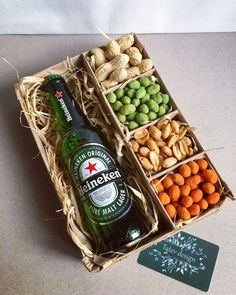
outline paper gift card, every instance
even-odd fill
[[[141,252],[138,259],[138,263],[182,282],[204,291],[208,291],[217,256],[219,248],[217,245],[183,232],[179,232],[179,233],[160,242]]]

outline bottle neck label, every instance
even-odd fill
[[[111,223],[121,218],[129,211],[132,203],[132,199],[129,194],[126,184],[124,180],[124,176],[109,152],[107,148],[99,144],[92,143],[94,144],[87,144],[79,148],[71,159],[69,167],[78,191],[79,196],[87,215],[91,221],[102,225]]]
[[[62,96],[62,92],[58,91],[56,91],[55,96],[60,105],[61,108],[64,113],[65,118],[67,122],[73,121],[72,120],[72,118],[70,113],[64,101]]]
[[[79,109],[77,110],[74,105],[73,102],[73,97],[69,91],[64,83],[58,83],[54,85],[50,85],[49,89],[48,90],[50,94],[50,98],[54,111],[58,127],[63,133],[70,129],[71,127],[75,126],[78,128],[84,125],[85,125],[85,120],[82,113],[81,113]]]

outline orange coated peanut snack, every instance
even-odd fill
[[[216,172],[209,167],[209,162],[205,159],[200,159],[196,161],[191,161],[185,164],[182,164],[175,173],[166,176],[161,182],[156,178],[152,183],[156,189],[156,191],[161,203],[162,203],[171,219],[176,220],[180,219],[187,220],[195,216],[197,216],[203,211],[216,204],[220,201],[220,195],[217,189],[216,185],[218,178]]]

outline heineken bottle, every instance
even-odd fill
[[[73,97],[69,90],[63,77],[59,75],[49,75],[45,80],[44,86],[49,95],[50,99],[55,115],[56,122],[62,136],[60,152],[64,163],[67,168],[73,182],[74,187],[77,193],[76,199],[78,208],[84,223],[94,242],[95,252],[98,253],[117,250],[126,244],[139,238],[146,234],[148,230],[144,219],[139,211],[133,194],[126,182],[124,174],[108,144],[98,129],[92,127],[87,119],[78,106],[75,106]]]

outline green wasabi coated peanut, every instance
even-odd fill
[[[137,114],[137,112],[134,112],[128,115],[127,115],[126,119],[127,117],[127,121],[134,121]]]
[[[116,97],[115,93],[111,92],[109,94],[108,92],[107,98],[110,103],[115,103],[116,101]]]
[[[165,104],[163,103],[159,105],[159,107],[162,106],[165,108],[167,114],[167,112],[168,112],[170,108],[169,104]]]
[[[138,80],[134,80],[128,83],[129,88],[134,89],[139,89],[140,85],[140,82]]]
[[[137,122],[138,123],[141,125],[144,125],[148,123],[149,122],[149,118],[147,114],[143,113],[138,113],[135,118],[135,119]]]
[[[153,84],[155,85],[151,85],[147,88],[147,92],[149,95],[153,95],[159,92],[160,90],[160,85],[158,84]]]
[[[140,77],[139,80],[140,84],[145,87],[148,87],[151,83],[150,79],[148,77],[142,76],[144,77]]]
[[[169,95],[167,94],[162,94],[162,103],[167,104],[169,101]]]
[[[136,98],[141,99],[146,95],[146,91],[144,87],[142,85],[136,92]]]
[[[121,99],[121,102],[126,105],[127,105],[131,103],[131,98],[127,96],[123,96]]]
[[[129,89],[126,94],[128,95],[126,96],[129,96],[131,98],[135,97],[135,93],[136,93],[135,89]]]
[[[162,105],[160,105],[159,110],[157,113],[157,116],[160,117],[164,115],[165,115],[166,111],[165,107]]]
[[[150,95],[146,93],[146,95],[141,99],[141,103],[146,103],[149,99],[150,101]]]
[[[125,89],[124,90],[125,94],[127,94],[127,92],[131,89],[127,86],[123,88]]]
[[[133,130],[139,127],[139,124],[135,121],[130,121],[128,126],[129,130]]]
[[[136,107],[138,107],[140,104],[140,100],[136,98],[132,99],[131,103]]]
[[[157,114],[155,112],[151,111],[147,114],[148,116],[150,121],[152,121],[156,119],[157,118]]]
[[[162,96],[158,93],[156,94],[151,96],[151,100],[152,99],[159,104],[162,103]]]
[[[159,111],[159,106],[156,101],[155,101],[152,99],[150,99],[147,103],[147,105],[150,110],[151,111],[152,111],[156,113]]]
[[[117,89],[115,92],[115,94],[117,98],[118,99],[122,98],[124,96],[125,92],[123,88],[119,88],[121,89]]]
[[[120,113],[124,115],[128,115],[136,111],[136,107],[132,104],[127,104],[129,105],[123,105],[120,110]]]
[[[157,83],[154,84],[156,85],[158,89],[158,94],[160,92],[161,94],[160,89],[161,88],[160,85]]]
[[[118,111],[120,110],[123,105],[121,101],[117,101],[113,104],[112,105],[113,110]]]
[[[141,104],[138,109],[139,113],[141,113],[148,114],[149,110],[148,106],[145,104]]]
[[[123,123],[126,121],[126,116],[120,113],[118,113],[117,116],[120,122]]]

